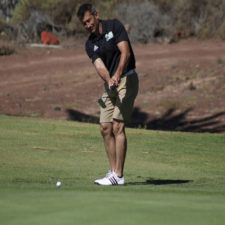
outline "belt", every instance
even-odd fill
[[[136,73],[135,69],[132,69],[127,72],[121,75],[121,78],[127,76],[129,76],[135,73]]]

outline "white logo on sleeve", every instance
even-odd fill
[[[113,32],[111,30],[109,33],[105,34],[106,41],[108,41],[114,37]]]
[[[94,45],[94,52],[98,50],[99,47],[96,45]]]

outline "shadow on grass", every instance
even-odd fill
[[[166,180],[162,179],[153,179],[151,178],[149,179],[144,182],[129,182],[125,184],[128,185],[163,185],[178,184],[183,184],[193,182],[193,180],[178,180],[164,179]]]
[[[177,114],[175,107],[168,110],[162,115],[160,117],[154,118],[149,114],[140,110],[139,108],[135,108],[132,115],[132,122],[126,127],[135,128],[143,128],[151,130],[177,131],[194,132],[198,132],[221,133],[225,133],[225,124],[221,118],[225,116],[225,112],[220,112],[209,116],[205,116],[197,119],[193,119],[187,118],[188,113],[192,111],[192,108],[189,108]],[[68,117],[69,120],[78,121],[80,122],[99,123],[99,118],[95,116],[88,115],[72,109],[67,109]]]
[[[166,111],[164,114],[157,118],[151,118],[151,115],[141,111],[139,108],[135,108],[133,113],[132,120],[132,124],[129,124],[129,127],[141,127],[146,129],[157,130],[174,131],[197,132],[221,133],[225,132],[225,126],[224,122],[220,119],[225,116],[225,112],[221,112],[208,116],[196,119],[191,119],[187,118],[188,113],[193,109],[189,108],[179,113],[176,113],[176,109],[172,108]]]
[[[93,116],[86,114],[80,112],[72,109],[67,109],[66,111],[68,115],[68,119],[74,121],[80,122],[95,123],[99,123],[99,118],[95,116]]]

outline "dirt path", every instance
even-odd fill
[[[225,42],[213,40],[201,42],[193,39],[169,45],[135,45],[134,50],[136,57],[137,70],[140,80],[140,91],[135,104],[134,121],[133,126],[140,124],[145,127],[151,129],[174,130],[209,132],[225,132]],[[17,53],[12,56],[0,56],[0,114],[41,117],[58,119],[95,120],[100,111],[96,101],[103,91],[102,83],[86,55],[82,46],[78,45],[72,49],[17,49]]]

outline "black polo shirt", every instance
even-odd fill
[[[96,36],[95,34],[91,34],[88,39],[86,43],[86,51],[89,57],[92,61],[93,64],[97,58],[101,58],[109,72],[111,77],[113,76],[116,71],[117,68],[119,63],[121,53],[118,49],[117,44],[122,41],[128,41],[130,52],[131,55],[127,66],[124,70],[122,74],[126,73],[127,72],[132,69],[135,69],[135,59],[131,45],[129,40],[128,35],[122,23],[116,19],[112,19],[114,20],[101,20],[102,24],[102,29],[103,31],[101,36]]]

